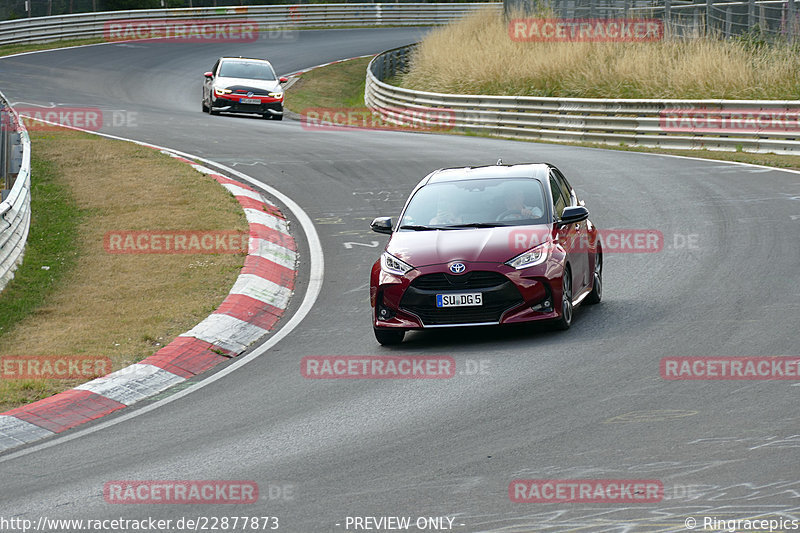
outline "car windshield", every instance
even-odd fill
[[[400,230],[418,230],[442,228],[483,227],[541,224],[546,222],[547,210],[545,206],[543,188],[539,180],[524,178],[513,178],[503,179],[494,178],[490,179],[473,179],[429,184],[419,189],[414,195],[408,205],[400,222]]]
[[[229,61],[224,61],[221,66],[218,75],[221,77],[228,77],[271,81],[277,78],[270,64],[259,62]]]

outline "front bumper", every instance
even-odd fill
[[[212,99],[212,110],[225,112],[259,114],[262,115],[268,114],[273,115],[283,115],[283,99],[260,97],[261,101],[259,104],[249,103],[243,103],[239,100],[246,97],[238,96],[230,96],[226,95],[222,97],[217,96]]]
[[[467,273],[460,276],[451,275],[443,270],[444,265],[436,265],[415,269],[403,277],[381,272],[379,262],[373,267],[371,289],[371,300],[373,308],[373,326],[379,328],[421,329],[466,326],[507,324],[552,319],[558,316],[553,303],[561,300],[561,271],[557,264],[547,263],[523,270],[516,270],[503,264],[483,263],[467,263]],[[436,308],[436,294],[477,293],[482,293],[483,305],[475,306]],[[462,282],[469,277],[470,281]]]

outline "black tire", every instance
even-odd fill
[[[283,119],[283,115],[282,114],[280,115],[274,115],[273,118],[274,120],[281,121]]]
[[[554,328],[560,330],[566,330],[570,328],[573,318],[572,291],[571,271],[569,267],[566,267],[563,275],[562,282],[561,316],[554,321]]]
[[[206,113],[207,111],[208,113],[208,107],[205,102],[205,99],[203,99],[202,102],[202,112]]]
[[[210,99],[209,102],[207,106],[205,106],[207,111],[209,114],[210,115],[218,115],[219,113],[219,111],[214,111],[212,107],[212,102]]]
[[[399,329],[385,329],[373,328],[375,337],[379,344],[386,346],[400,344],[403,340],[405,334],[405,330]]]
[[[600,303],[602,298],[602,268],[603,262],[602,253],[599,249],[595,255],[595,267],[593,275],[592,290],[586,298],[585,301],[588,305],[592,305]]]

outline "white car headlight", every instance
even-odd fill
[[[414,268],[406,263],[395,257],[387,252],[384,252],[381,256],[381,270],[390,274],[402,276]]]
[[[549,243],[545,242],[521,254],[506,262],[505,264],[516,269],[522,269],[538,265],[544,262],[549,257]]]
[[[215,86],[214,91],[217,94],[228,94],[232,93],[232,90],[230,89],[224,89],[216,88]]]
[[[272,92],[267,94],[270,95],[268,96],[275,98],[282,98],[283,96],[283,92]]]

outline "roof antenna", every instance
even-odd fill
[[[497,160],[496,165],[501,166],[499,165],[503,165],[502,159],[501,158]]]

